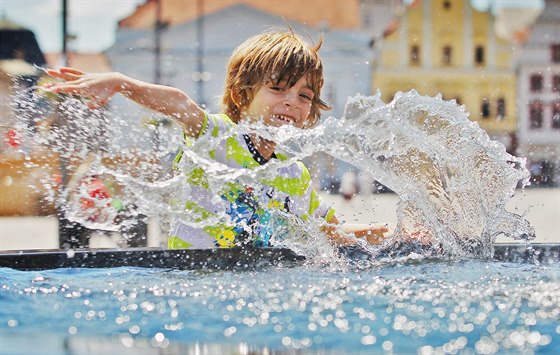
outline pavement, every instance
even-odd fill
[[[529,220],[536,230],[536,243],[560,243],[560,189],[534,189],[518,190],[516,194],[507,204],[506,209],[524,216]],[[0,217],[0,250],[58,249],[58,223],[56,217]],[[342,195],[332,195],[321,193],[322,197],[336,210],[338,218],[347,223],[384,223],[395,224],[397,219],[396,214],[397,195],[392,193],[384,193],[364,196],[358,195],[349,201],[343,199]],[[117,233],[100,233],[93,233],[90,243],[90,248],[113,248],[118,247],[122,237]],[[161,229],[157,221],[151,220],[148,227],[148,247],[166,246],[166,235]],[[515,241],[504,237],[499,237],[497,243],[510,243]]]

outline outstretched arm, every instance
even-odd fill
[[[194,137],[198,135],[204,119],[204,111],[186,94],[180,90],[172,87],[147,83],[128,77],[123,74],[115,72],[109,73],[85,73],[79,70],[71,68],[62,68],[58,70],[47,69],[47,74],[55,78],[64,80],[44,87],[55,93],[62,93],[78,95],[85,97],[89,100],[88,107],[94,109],[107,104],[111,97],[118,93],[145,107],[169,116],[180,125],[188,136]]]

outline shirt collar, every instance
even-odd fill
[[[243,134],[243,137],[247,145],[249,152],[251,153],[254,160],[261,165],[263,165],[267,163],[270,159],[266,159],[267,158],[263,157],[256,147],[248,134]],[[272,158],[276,159],[277,157],[274,151],[271,157],[272,160]]]

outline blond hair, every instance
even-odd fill
[[[330,106],[320,99],[320,92],[324,82],[322,64],[317,52],[321,48],[322,41],[311,48],[301,37],[292,32],[269,31],[250,38],[235,49],[228,63],[224,93],[222,99],[223,110],[234,122],[239,122],[243,110],[251,103],[254,94],[266,81],[270,80],[277,84],[286,79],[289,87],[293,86],[303,75],[308,75],[309,84],[314,94],[309,117],[304,127],[312,127],[319,119],[321,110],[329,110]]]

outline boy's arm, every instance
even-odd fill
[[[64,80],[44,87],[55,93],[63,93],[83,96],[89,99],[88,107],[92,109],[105,105],[115,94],[119,93],[145,107],[169,116],[180,125],[188,136],[196,137],[200,131],[205,114],[203,110],[186,94],[178,89],[167,86],[147,83],[128,77],[123,74],[115,72],[111,73],[87,73],[71,68],[62,68],[58,70],[47,69],[47,75]]]
[[[354,245],[358,242],[354,238],[365,238],[369,244],[381,244],[390,237],[392,233],[387,226],[378,226],[362,224],[341,224],[335,216],[330,219],[330,223],[322,228],[324,230],[331,241],[338,245]]]

